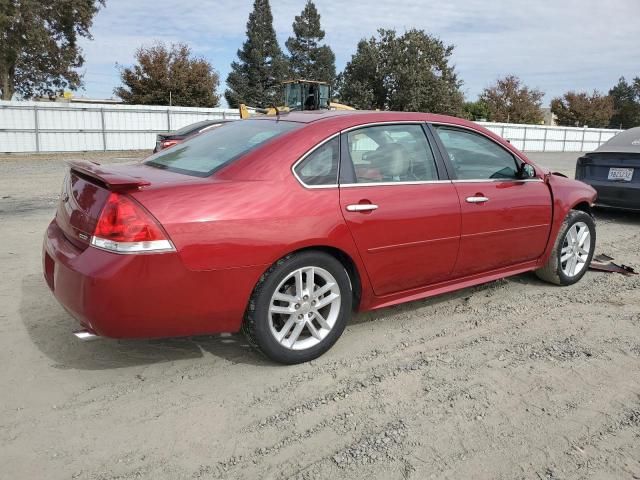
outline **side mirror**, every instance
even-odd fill
[[[524,179],[535,178],[536,174],[535,168],[531,165],[526,163],[524,163],[520,166],[519,173],[519,178]]]

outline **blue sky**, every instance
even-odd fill
[[[512,73],[521,77],[525,83],[546,92],[546,102],[570,89],[607,91],[622,74],[628,78],[640,75],[640,0],[377,0],[315,0],[326,35],[325,40],[336,53],[337,69],[341,70],[354,52],[359,39],[373,35],[378,27],[395,28],[400,31],[416,27],[439,37],[446,43],[455,45],[453,60],[460,77],[464,81],[463,90],[468,99],[473,99],[498,77]],[[168,42],[185,42],[192,48],[194,55],[208,59],[221,75],[220,93],[224,92],[226,75],[245,37],[246,23],[253,0],[107,0],[107,6],[97,14],[92,31],[94,39],[82,41],[86,62],[83,68],[85,88],[76,94],[96,98],[109,98],[120,80],[115,64],[132,65],[135,49],[158,40]],[[282,48],[287,37],[291,35],[291,24],[303,7],[306,0],[271,0],[275,28]]]

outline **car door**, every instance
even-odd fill
[[[444,166],[438,163],[428,140],[425,128],[421,123],[395,124],[389,123],[361,127],[342,133],[340,180],[340,202],[343,215],[355,241],[376,295],[380,296],[435,283],[448,279],[452,272],[458,252],[460,232],[460,206],[455,187],[446,176]]]
[[[520,166],[524,162],[489,137],[470,129],[443,125],[434,125],[433,129],[450,171],[460,200],[462,224],[460,251],[454,272],[455,277],[471,275],[536,259],[543,254],[548,240],[552,217],[552,200],[548,186],[538,171],[535,177],[524,179],[520,176]]]

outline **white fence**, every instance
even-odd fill
[[[599,146],[620,132],[622,130],[586,128],[533,125],[526,125],[486,122],[476,122],[480,125],[508,140],[517,148],[522,151],[543,152],[582,152],[595,150]]]
[[[38,152],[132,150],[153,148],[156,134],[177,129],[189,124],[206,119],[225,118],[239,118],[238,111],[233,109],[121,105],[34,102],[0,101],[0,152]],[[512,142],[515,147],[523,151],[572,152],[593,150],[619,132],[618,130],[559,127],[478,122],[483,126]]]
[[[239,118],[238,110],[178,107],[88,104],[70,103],[0,101],[0,152],[37,152],[126,150],[153,149],[157,133],[175,130],[189,124],[208,119],[225,118]]]

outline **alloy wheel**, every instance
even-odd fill
[[[580,273],[586,267],[586,263],[589,257],[591,246],[591,236],[589,228],[587,224],[583,222],[576,222],[568,229],[563,242],[560,257],[560,263],[563,273],[568,277],[574,277]]]
[[[292,272],[281,281],[271,298],[268,315],[270,330],[276,341],[286,348],[293,350],[302,350],[310,348],[320,343],[330,332],[334,326],[339,316],[341,301],[340,289],[336,280],[331,273],[321,267],[307,266],[298,269]]]

